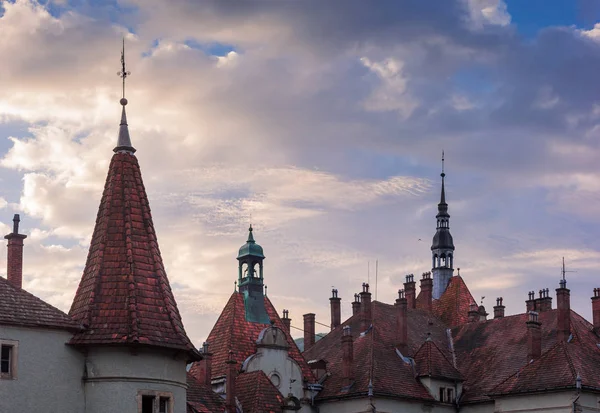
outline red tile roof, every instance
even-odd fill
[[[225,408],[225,400],[219,395],[212,390],[212,386],[209,384],[202,384],[189,373],[187,375],[187,383],[188,387],[187,392],[187,399],[188,407],[192,408],[194,413],[206,413],[223,412]]]
[[[460,325],[468,322],[468,312],[471,304],[476,303],[467,286],[461,276],[450,277],[450,281],[445,291],[439,299],[433,301],[433,311],[447,326],[451,327]]]
[[[583,388],[600,390],[600,373],[597,368],[600,364],[600,349],[596,343],[600,343],[600,338],[596,336],[589,329],[590,325],[582,318],[572,311],[571,315],[573,336],[570,342],[558,342],[538,359],[524,366],[489,392],[495,394],[511,394],[542,391],[554,389],[576,388],[576,382],[578,375],[581,379]]]
[[[68,315],[28,292],[22,289],[14,287],[4,278],[0,277],[0,325],[7,325],[61,329],[74,332],[79,331],[83,328]]]
[[[241,365],[246,359],[257,351],[256,342],[261,331],[271,325],[246,321],[245,313],[244,296],[238,292],[234,292],[227,303],[208,337],[209,350],[212,354],[212,377],[224,377],[226,373],[226,362],[229,357],[229,351],[233,350],[235,360]],[[310,382],[314,382],[314,378],[311,370],[289,334],[286,339],[290,347],[289,354],[299,365],[302,370],[304,378]],[[269,299],[265,296],[264,300],[267,313],[270,319],[275,322],[275,326],[286,331],[282,321]],[[192,374],[197,374],[198,365],[194,364],[190,370]]]
[[[284,399],[280,392],[272,383],[262,370],[253,372],[243,373],[238,376],[236,380],[236,395],[243,408],[244,413],[281,413]]]
[[[434,378],[452,380],[455,381],[462,381],[463,378],[459,371],[455,368],[432,340],[428,339],[425,342],[417,352],[414,357],[415,367],[418,377],[427,376]]]
[[[151,213],[137,158],[130,153],[115,153],[112,157],[83,275],[69,313],[75,320],[87,326],[86,330],[74,336],[71,343],[79,345],[94,344],[125,344],[146,345],[188,350],[191,357],[197,359],[198,355],[186,334],[163,265],[152,220]]]
[[[375,301],[372,304],[373,328],[366,334],[361,336],[360,315],[353,316],[320,340],[303,354],[308,359],[325,360],[330,375],[323,383],[324,389],[317,398],[322,399],[353,397],[367,394],[370,380],[372,382],[374,394],[378,395],[431,401],[433,399],[427,390],[415,377],[412,364],[406,362],[398,355],[394,346],[395,340],[395,327],[397,310],[395,306]],[[435,317],[423,310],[408,309],[408,354],[413,356],[423,344],[430,333],[433,340],[439,344],[439,350],[447,360],[451,360],[450,346],[444,325]],[[341,342],[342,330],[345,325],[350,325],[354,341],[353,345],[354,355],[354,383],[349,390],[344,388],[342,376],[342,359]]]
[[[490,400],[487,395],[493,392],[498,385],[527,365],[527,340],[526,313],[482,322],[468,323],[453,329],[454,347],[457,359],[457,367],[465,378],[462,402],[472,402]],[[574,336],[582,343],[576,357],[593,360],[592,356],[597,357],[600,350],[596,345],[598,339],[592,331],[592,325],[576,313],[571,311],[571,329]],[[552,310],[539,313],[539,320],[541,324],[542,346],[542,354],[546,353],[556,345],[557,341],[556,331],[558,310]],[[600,373],[590,370],[586,376],[589,383],[597,384],[600,379]],[[586,362],[582,361],[583,370]],[[550,387],[553,383],[547,383]]]

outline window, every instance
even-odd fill
[[[17,346],[18,342],[13,340],[4,340],[0,339],[0,379],[17,379]]]
[[[454,403],[454,388],[440,387],[439,390],[439,401],[445,403]]]
[[[173,413],[173,403],[172,394],[168,392],[164,392],[148,390],[143,390],[138,392],[138,413]]]

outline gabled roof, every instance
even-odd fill
[[[429,339],[425,341],[414,357],[415,369],[418,377],[428,376],[433,378],[450,380],[453,381],[462,381],[463,378],[459,371],[455,368],[432,340]]]
[[[284,402],[284,398],[279,391],[273,384],[263,371],[256,371],[239,374],[236,380],[236,395],[243,408],[244,413],[278,413],[282,412],[282,407]]]
[[[318,394],[318,399],[353,397],[367,394],[370,380],[372,382],[374,394],[383,396],[425,400],[429,401],[434,400],[427,390],[416,378],[412,363],[402,359],[394,346],[396,339],[395,335],[397,310],[395,306],[374,301],[372,307],[373,327],[362,337],[360,314],[354,315],[313,345],[310,349],[303,353],[308,360],[326,360],[329,377],[323,382],[324,390]],[[452,359],[445,327],[438,319],[421,310],[408,309],[408,356],[414,355],[430,333],[433,340],[440,344],[440,350],[448,359]],[[345,325],[350,325],[353,338],[354,366],[354,383],[349,389],[345,389],[342,374],[342,351],[341,344],[342,330]]]
[[[597,368],[600,364],[600,349],[598,345],[600,338],[588,333],[582,320],[574,320],[576,325],[572,339],[568,342],[558,342],[539,358],[530,363],[526,364],[514,374],[492,389],[490,393],[495,395],[512,394],[571,388],[576,388],[577,377],[580,376],[582,388],[600,390],[600,373]]]
[[[450,277],[449,285],[439,299],[433,301],[433,311],[444,323],[450,327],[457,326],[468,322],[468,312],[471,304],[476,303],[466,284],[460,275]]]
[[[226,362],[229,358],[229,350],[233,351],[235,360],[240,367],[246,359],[257,351],[256,342],[261,331],[271,325],[269,324],[251,322],[246,320],[244,298],[243,294],[234,291],[210,333],[208,338],[209,350],[212,354],[212,377],[221,377],[226,375]],[[287,340],[289,347],[289,355],[300,365],[304,378],[311,382],[315,381],[312,372],[306,361],[302,356],[291,336],[287,334]],[[276,327],[286,331],[285,327],[278,314],[268,297],[264,297],[264,305],[270,320],[274,322]],[[195,363],[189,371],[195,375],[198,367]]]
[[[498,385],[527,365],[527,314],[520,314],[481,322],[468,323],[452,329],[455,353],[457,358],[457,367],[465,379],[462,403],[490,400],[487,395],[494,392]],[[597,357],[595,352],[600,350],[596,345],[598,338],[592,331],[592,325],[576,313],[571,311],[571,329],[574,335],[582,344],[576,356],[582,358],[582,370],[587,368],[586,357],[593,361],[592,356]],[[556,345],[557,341],[556,331],[558,310],[552,310],[538,313],[541,324],[542,350],[543,355]],[[600,382],[600,373],[590,370],[587,375],[587,379],[591,384]]]
[[[0,277],[0,325],[7,325],[59,329],[76,332],[82,330],[82,326],[66,314],[23,289],[17,288],[12,285],[4,278]]]
[[[223,398],[212,390],[212,386],[209,384],[202,384],[189,373],[187,373],[187,383],[188,387],[187,392],[187,403],[193,413],[208,413],[223,412],[226,404]]]
[[[185,332],[181,319],[164,267],[158,245],[150,209],[137,158],[131,152],[121,151],[113,155],[97,217],[85,268],[69,314],[76,320],[87,327],[85,331],[75,335],[70,343],[78,345],[104,344],[146,345],[185,350],[195,359],[199,357]]]

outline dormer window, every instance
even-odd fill
[[[454,403],[454,388],[446,387],[440,387],[439,390],[439,401],[443,403]]]

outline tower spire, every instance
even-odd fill
[[[123,37],[123,43],[121,55],[121,63],[122,69],[117,73],[122,79],[122,97],[119,102],[122,106],[122,112],[117,145],[113,150],[115,152],[124,152],[132,154],[136,151],[132,146],[128,128],[125,107],[128,102],[125,96],[125,84],[126,78],[132,73],[126,70],[125,59],[125,42]]]
[[[440,175],[442,179],[441,194],[440,204],[446,204],[445,197],[445,180],[444,163],[445,159],[444,158],[444,151],[442,151],[442,171]]]

